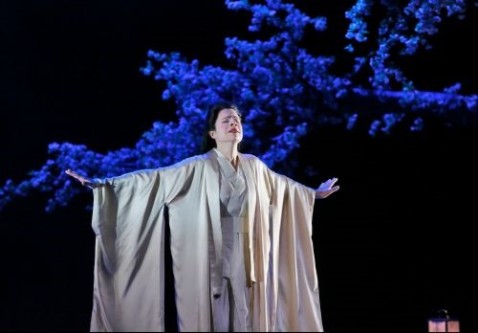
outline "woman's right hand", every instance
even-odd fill
[[[67,174],[72,177],[78,181],[84,186],[86,186],[92,189],[96,187],[96,183],[91,179],[80,175],[74,171],[70,169],[68,169],[64,172]]]

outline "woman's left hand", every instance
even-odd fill
[[[338,180],[338,178],[333,178],[324,182],[316,189],[315,194],[315,198],[318,199],[323,199],[329,196],[334,193],[340,189],[340,185],[334,185]]]

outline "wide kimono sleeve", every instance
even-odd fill
[[[257,238],[251,241],[255,244],[254,255],[258,263],[262,263],[262,267],[256,267],[258,280],[263,280],[263,284],[266,291],[260,305],[255,307],[263,313],[267,313],[266,319],[262,318],[257,318],[261,323],[256,329],[272,331],[308,331],[323,332],[316,265],[312,235],[312,225],[315,197],[315,190],[288,177],[274,172],[257,159],[256,164],[258,175],[258,197],[256,207],[254,233]],[[256,211],[258,205],[261,211]],[[264,216],[266,211],[269,216]],[[263,214],[262,218],[257,216]]]
[[[273,267],[274,271],[271,275],[278,283],[278,294],[276,330],[281,331],[323,332],[323,326],[321,313],[314,247],[312,237],[312,226],[315,197],[315,190],[301,184],[289,178],[270,171],[271,182],[275,187],[273,192],[271,206],[271,218],[273,227],[272,248]]]
[[[191,158],[170,167],[152,170],[142,170],[103,180],[101,185],[94,189],[94,199],[92,225],[96,238],[94,277],[93,306],[90,331],[164,331],[164,249],[165,211],[167,204],[189,188],[195,169],[195,159]]]

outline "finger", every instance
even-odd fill
[[[81,176],[75,172],[70,170],[69,172],[65,172],[69,175],[75,179],[83,184],[85,182],[85,178]]]
[[[340,186],[334,186],[334,187],[326,191],[324,191],[324,197],[327,197],[336,192],[340,189]]]
[[[64,172],[67,174],[73,177],[79,177],[79,176],[76,172],[71,170],[72,169],[68,169]]]
[[[329,180],[331,186],[333,186],[338,180],[338,178],[333,178]]]

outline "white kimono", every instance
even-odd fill
[[[216,312],[212,305],[223,291],[223,252],[220,201],[220,176],[217,154],[213,151],[186,159],[170,167],[132,172],[121,176],[102,180],[103,185],[95,188],[92,224],[96,237],[93,308],[90,331],[164,331],[164,239],[166,210],[169,216],[178,326],[180,331],[213,331]],[[314,190],[272,171],[254,155],[238,154],[246,183],[246,215],[243,220],[245,282],[250,291],[250,321],[252,331],[323,331],[312,233],[312,217],[315,198]]]
[[[213,326],[215,332],[250,332],[252,328],[251,321],[251,295],[252,291],[251,284],[247,282],[245,266],[245,243],[247,239],[247,234],[244,229],[244,224],[247,217],[247,191],[244,170],[240,161],[235,169],[232,164],[219,150],[213,149],[217,156],[220,174],[219,188],[222,237],[222,285],[220,295],[216,295],[212,306],[213,316]]]

